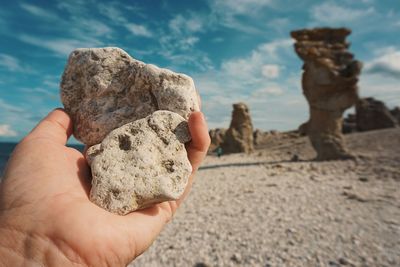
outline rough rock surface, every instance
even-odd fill
[[[254,150],[253,139],[253,128],[249,110],[246,104],[242,103],[233,104],[232,120],[229,128],[226,132],[224,141],[221,145],[224,153],[238,153],[242,152],[249,153]]]
[[[209,148],[209,152],[212,152],[222,144],[225,138],[225,136],[227,129],[223,128],[218,128],[214,129],[211,129],[209,132],[211,143]]]
[[[135,210],[144,208],[152,204],[170,200],[178,199],[184,191],[190,174],[192,170],[191,165],[188,159],[184,143],[190,141],[190,136],[186,120],[178,114],[167,111],[156,111],[151,115],[113,130],[100,144],[90,147],[87,153],[87,158],[92,170],[92,188],[90,194],[90,198],[93,202],[111,212],[123,215]]]
[[[88,145],[99,144],[110,131],[125,124],[145,117],[157,110],[169,110],[177,113],[187,119],[191,111],[199,111],[199,99],[193,81],[190,77],[135,60],[124,51],[118,48],[93,48],[77,49],[71,53],[61,81],[61,98],[66,110],[71,116],[74,122],[74,134],[77,139]]]
[[[356,102],[356,122],[358,131],[366,131],[378,129],[389,128],[396,127],[398,124],[396,118],[392,115],[390,111],[383,102],[375,99],[371,97],[367,98],[363,98]]]
[[[304,94],[310,106],[310,118],[306,125],[302,125],[302,129],[306,131],[314,148],[317,152],[317,160],[327,160],[351,158],[353,156],[347,151],[342,134],[342,115],[345,110],[355,104],[358,98],[358,90],[357,85],[358,79],[361,69],[361,63],[354,59],[353,55],[348,51],[349,44],[345,40],[346,36],[350,34],[351,30],[344,28],[316,28],[310,30],[306,29],[291,32],[291,36],[296,40],[295,47],[295,51],[304,62],[302,84]]]

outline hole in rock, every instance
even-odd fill
[[[119,148],[122,150],[130,150],[131,148],[131,141],[129,136],[127,135],[119,135],[118,138],[119,144]]]

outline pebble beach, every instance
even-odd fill
[[[315,155],[306,137],[272,141],[250,154],[234,154],[218,157],[209,154],[198,172],[191,193],[174,217],[148,251],[136,259],[130,266],[140,267],[155,266],[349,266],[400,266],[400,128],[350,134],[345,137],[349,148],[357,156],[357,160],[314,162]]]

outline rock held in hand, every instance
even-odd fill
[[[91,201],[111,212],[123,215],[135,210],[145,208],[153,204],[165,201],[178,199],[183,193],[187,184],[192,168],[187,156],[185,145],[190,139],[187,121],[181,116],[171,111],[156,111],[150,116],[124,125],[110,132],[100,144],[90,147],[87,152],[87,159],[91,167],[93,180],[90,195]]]
[[[110,131],[125,124],[145,117],[157,110],[168,110],[177,113],[186,119],[192,111],[199,111],[199,99],[192,79],[184,74],[180,74],[132,59],[124,50],[113,47],[107,48],[90,48],[76,49],[70,54],[68,62],[63,74],[61,84],[61,99],[66,111],[72,118],[74,122],[74,135],[77,139],[90,146],[100,143]]]

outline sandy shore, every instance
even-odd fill
[[[148,251],[137,259],[131,266],[305,266],[400,266],[400,129],[385,130],[347,135],[346,139],[349,146],[359,157],[357,161],[347,161],[315,162],[309,161],[315,156],[306,137],[298,138],[288,141],[271,143],[251,155],[238,154],[221,157],[208,156],[197,176],[192,192],[175,217]],[[295,153],[301,161],[291,161]]]

